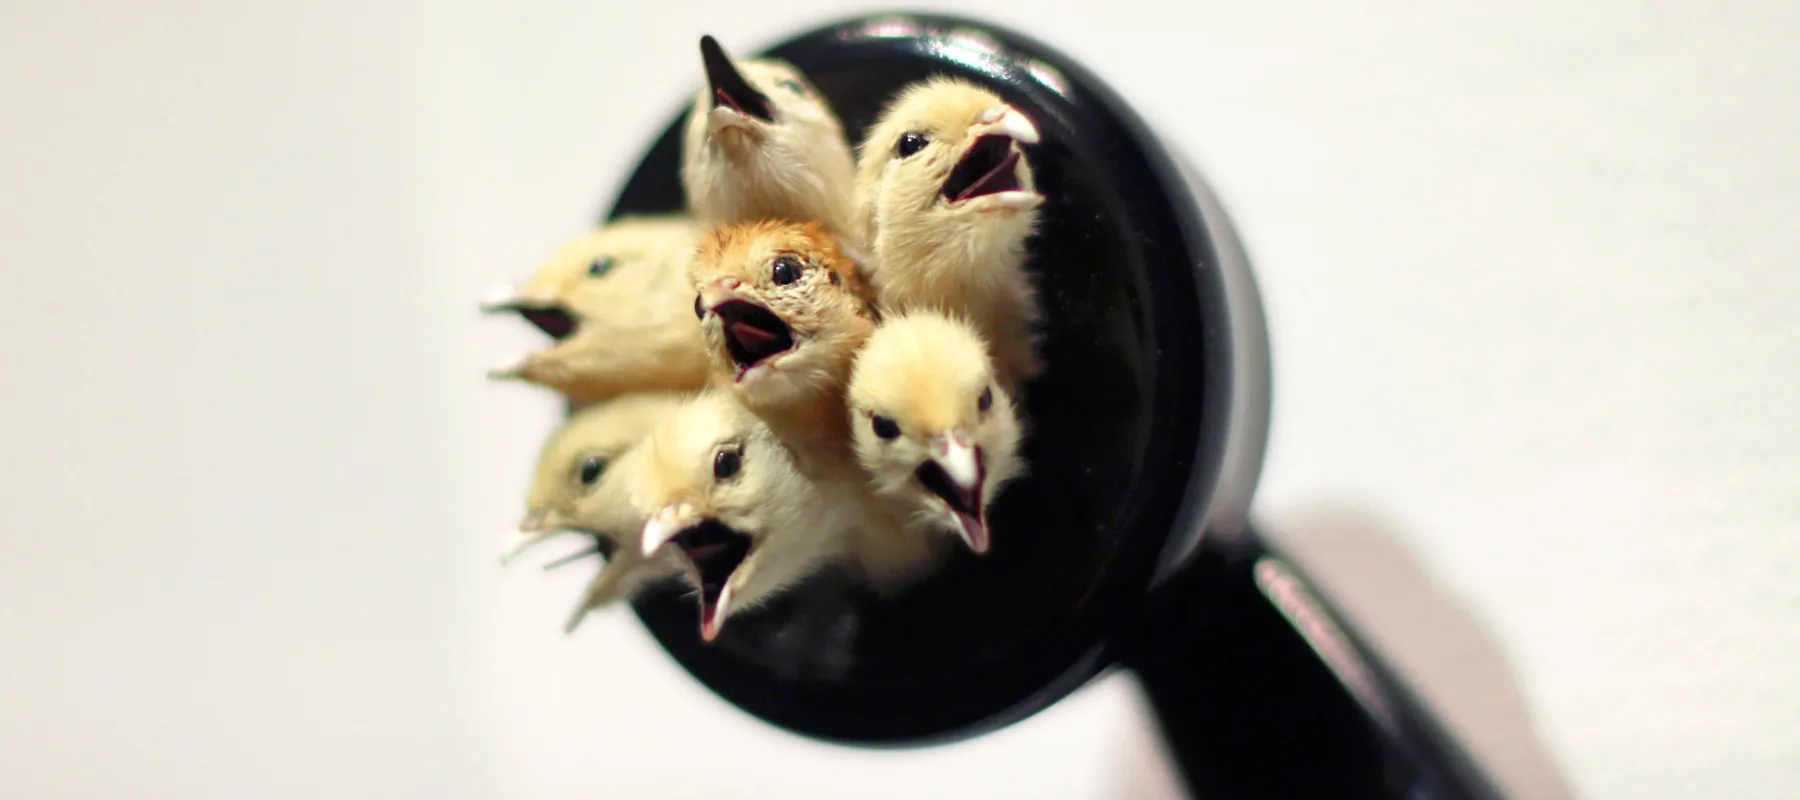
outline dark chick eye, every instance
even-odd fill
[[[721,449],[715,455],[713,470],[715,479],[721,481],[729,479],[736,475],[741,468],[741,456],[736,449]]]
[[[605,462],[598,457],[590,456],[583,461],[580,468],[579,479],[582,485],[587,486],[593,485],[603,473],[605,468]]]
[[[701,296],[697,294],[695,298],[694,309],[698,318],[704,318],[706,312],[702,302]]]
[[[993,397],[992,386],[983,389],[984,390],[978,399],[978,410],[982,412],[986,412],[991,408],[993,401]]]
[[[798,95],[805,95],[805,90],[798,82],[784,79],[777,82],[777,86]]]
[[[929,139],[921,133],[907,132],[900,137],[897,148],[898,155],[902,158],[910,157],[925,147],[929,143]]]
[[[792,284],[800,278],[802,269],[798,260],[790,256],[781,256],[776,259],[773,266],[772,280],[778,285]]]
[[[594,260],[590,265],[588,269],[588,273],[590,277],[599,277],[603,276],[612,270],[615,265],[615,259],[609,256],[602,256]]]
[[[898,437],[901,432],[899,426],[893,419],[879,415],[873,415],[871,421],[872,430],[879,438],[891,440]]]

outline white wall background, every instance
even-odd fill
[[[566,640],[558,627],[583,575],[496,567],[497,534],[517,516],[527,468],[557,409],[546,394],[482,382],[483,369],[536,343],[525,327],[477,318],[478,291],[522,274],[594,214],[642,147],[700,77],[693,42],[705,30],[746,51],[840,13],[828,2],[734,3],[493,2],[57,3],[0,4],[0,375],[0,477],[0,795],[8,798],[567,797],[1116,797],[1138,719],[1127,684],[1110,680],[1015,728],[960,747],[892,754],[841,750],[773,732],[724,705],[674,669],[628,616],[613,611]],[[1101,73],[1200,160],[1239,219],[1265,284],[1275,331],[1279,401],[1262,506],[1275,517],[1326,502],[1377,513],[1499,641],[1543,739],[1579,796],[1781,798],[1800,790],[1800,438],[1800,5],[1776,2],[1285,3],[1015,3],[982,12],[1053,42]]]

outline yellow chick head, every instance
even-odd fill
[[[513,534],[502,560],[504,565],[534,546],[564,533],[592,537],[592,546],[552,562],[547,569],[605,553],[606,567],[594,577],[564,629],[571,633],[589,611],[630,594],[647,582],[679,573],[679,565],[671,558],[645,559],[638,539],[646,517],[633,507],[628,495],[629,475],[642,470],[644,439],[658,420],[669,417],[690,397],[690,393],[647,393],[626,395],[582,408],[548,438],[541,452],[527,501],[528,513]]]
[[[810,574],[825,560],[837,554],[838,540],[855,508],[813,482],[798,469],[790,452],[756,416],[739,404],[729,393],[705,392],[656,426],[644,444],[645,467],[635,475],[631,493],[634,505],[649,512],[641,537],[642,552],[649,557],[671,548],[685,558],[687,574],[699,589],[702,638],[710,642],[716,638],[729,615],[759,604]]]
[[[689,396],[685,393],[644,393],[626,395],[585,407],[574,414],[547,438],[541,450],[527,497],[527,514],[510,535],[501,563],[508,563],[527,549],[560,533],[580,532],[617,540],[625,536],[634,537],[640,524],[594,525],[594,514],[577,512],[577,504],[607,485],[612,465],[647,435],[656,421],[669,415]]]
[[[698,295],[694,309],[701,317],[701,330],[713,357],[716,375],[729,382],[744,404],[758,410],[801,406],[844,384],[854,353],[874,326],[875,310],[854,263],[842,255],[834,238],[818,223],[764,221],[718,227],[702,237],[689,276]]]
[[[566,519],[571,529],[594,534],[598,540],[595,547],[551,563],[546,569],[590,555],[605,552],[607,561],[603,570],[593,578],[565,624],[565,633],[572,633],[590,611],[631,595],[649,582],[681,574],[684,566],[676,554],[667,550],[653,555],[645,555],[641,542],[643,527],[650,517],[631,499],[636,477],[647,471],[648,449],[647,438],[636,441],[616,457],[600,465],[603,472],[592,489],[578,495]],[[586,479],[595,467],[590,457],[581,461],[579,479]],[[601,548],[600,542],[610,543],[611,548]]]
[[[1023,432],[1011,398],[998,383],[983,340],[971,327],[959,320],[933,311],[915,311],[886,319],[872,335],[856,360],[848,392],[854,449],[877,495],[900,501],[920,527],[955,532],[978,555],[989,550],[987,508],[1002,487],[1024,471],[1018,451]]]
[[[489,372],[490,377],[520,379],[548,387],[579,403],[601,400],[629,391],[697,389],[705,384],[708,364],[705,348],[690,319],[692,297],[685,270],[701,228],[689,218],[672,217],[626,217],[570,240],[523,285],[501,287],[482,307],[485,313],[515,312],[552,338],[552,344],[515,363]]]
[[[1039,142],[1037,128],[1021,111],[1004,103],[997,95],[963,79],[939,76],[911,85],[897,95],[870,128],[858,151],[857,198],[872,247],[911,261],[916,253],[942,248],[955,248],[964,257],[944,260],[962,263],[982,263],[998,257],[991,253],[1016,248],[1028,237],[1044,198],[1036,191],[1032,171],[1020,145]]]
[[[825,98],[798,69],[786,62],[769,59],[733,61],[713,37],[703,36],[700,43],[707,83],[697,94],[684,131],[682,179],[690,207],[703,223],[714,224],[773,218],[823,221],[838,235],[848,235],[853,213],[854,158],[841,124]]]

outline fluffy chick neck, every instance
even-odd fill
[[[855,469],[845,391],[841,386],[818,390],[806,402],[772,406],[747,405],[769,428],[776,438],[792,452],[800,469],[817,480],[841,479],[847,469]]]
[[[876,262],[868,277],[882,306],[901,311],[924,307],[960,317],[977,329],[988,343],[999,381],[1010,392],[1018,393],[1021,383],[1041,372],[1042,365],[1036,351],[1036,332],[1041,316],[1037,294],[1024,267],[1027,254],[1023,241],[1031,222],[983,220],[987,213],[978,214],[977,227],[948,233],[878,227],[875,242]],[[995,225],[1013,226],[1017,231],[996,231]]]

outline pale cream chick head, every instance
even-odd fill
[[[975,553],[985,553],[989,546],[987,511],[998,491],[1024,471],[1019,449],[1023,432],[1012,399],[997,382],[984,342],[971,327],[957,319],[929,311],[915,311],[886,319],[874,332],[856,360],[848,392],[854,448],[859,462],[869,474],[874,492],[902,503],[918,524],[959,535]]]
[[[707,365],[704,346],[687,317],[691,295],[685,272],[701,230],[690,218],[626,217],[571,239],[522,285],[502,287],[482,307],[488,313],[515,312],[553,339],[552,344],[515,363],[490,372],[491,377],[521,379],[549,387],[578,402],[600,400],[629,391],[692,389],[704,385]]]
[[[859,148],[856,191],[866,233],[875,250],[903,257],[940,247],[967,250],[964,258],[935,259],[940,262],[979,263],[993,257],[992,253],[1018,247],[1029,234],[1044,199],[1035,186],[1032,170],[1020,145],[1039,142],[1036,126],[1019,110],[1003,102],[996,94],[962,79],[939,76],[903,88],[872,125]]]
[[[793,65],[776,59],[732,60],[709,35],[700,42],[707,83],[697,93],[683,132],[682,182],[691,206],[702,221],[711,224],[769,217],[822,220],[831,223],[850,219],[854,158],[842,125],[823,94]]]
[[[622,509],[625,505],[617,481],[611,480],[614,464],[649,433],[656,422],[673,414],[690,396],[685,392],[631,394],[588,406],[576,412],[546,439],[540,453],[526,500],[527,513],[509,539],[503,561],[509,561],[530,546],[561,532],[579,532],[634,543],[643,522],[632,523],[629,517],[596,515],[594,506],[578,511],[578,504],[597,495],[607,502]]]
[[[875,309],[855,265],[840,252],[834,238],[819,224],[767,221],[717,227],[702,238],[689,272],[698,295],[695,307],[719,382],[730,385],[741,401],[758,411],[805,404],[844,384],[856,350],[874,327]]]
[[[603,473],[591,490],[578,495],[566,520],[570,528],[597,536],[596,545],[585,552],[563,557],[545,569],[590,555],[606,552],[606,565],[589,583],[582,597],[565,624],[565,632],[572,633],[590,611],[632,595],[648,583],[681,574],[685,566],[677,554],[667,550],[648,556],[644,554],[641,542],[643,528],[648,520],[647,514],[632,501],[633,476],[643,473],[648,460],[647,439],[640,439],[602,467]],[[592,471],[591,461],[584,460],[581,467],[583,479]],[[599,545],[604,542],[612,546],[606,551]]]
[[[702,637],[708,641],[715,639],[729,615],[757,605],[810,574],[826,560],[836,556],[837,539],[846,527],[848,510],[824,500],[813,483],[798,469],[791,454],[758,418],[726,392],[702,393],[655,427],[644,444],[645,468],[633,474],[631,495],[634,506],[649,513],[640,541],[644,554],[653,555],[670,548],[686,558],[686,574],[699,590]]]
[[[642,555],[639,537],[646,518],[630,504],[627,476],[641,469],[643,442],[656,421],[673,413],[689,396],[685,393],[632,394],[581,409],[550,437],[542,451],[527,502],[529,511],[501,560],[506,563],[534,545],[562,534],[576,534],[594,539],[588,548],[556,560],[548,568],[606,553],[606,566],[591,580],[581,602],[564,626],[571,633],[589,611],[629,595],[648,582],[676,574],[680,568],[673,557],[647,559]]]

